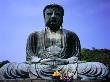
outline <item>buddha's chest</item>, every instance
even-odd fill
[[[57,47],[61,47],[62,46],[61,41],[62,43],[62,39],[61,34],[57,33],[50,33],[52,34],[47,34],[46,41],[46,47],[57,46]]]
[[[63,50],[64,46],[63,48],[64,44],[64,38],[62,34],[60,33],[50,33],[46,32],[44,35],[44,39],[40,40],[39,38],[39,41],[44,41],[41,43],[45,43],[44,44],[40,46],[39,51],[38,50],[39,57],[44,58],[48,58],[59,57],[60,58],[62,54],[61,54]]]

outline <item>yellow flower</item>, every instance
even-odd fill
[[[57,71],[55,71],[52,76],[56,77],[54,76],[60,76],[60,73]]]

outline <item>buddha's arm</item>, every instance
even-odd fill
[[[35,60],[37,61],[35,62],[37,62],[41,59],[37,57],[37,50],[38,36],[36,31],[35,33],[31,33],[28,38],[27,40],[26,51],[26,61]]]
[[[37,50],[38,46],[38,38],[39,40],[38,34],[39,36],[38,32],[33,32],[35,33],[31,33],[28,38],[27,40],[26,51],[26,61],[32,61],[30,62],[40,63],[41,59],[43,61],[50,61],[50,59],[43,59],[38,57],[38,48]]]
[[[62,59],[59,58],[58,60],[59,60],[66,63],[73,63],[78,61],[79,58],[80,60],[80,54],[81,50],[80,41],[78,37],[75,33],[69,32],[67,35],[66,41],[67,39],[66,44],[66,57],[68,58]]]
[[[80,55],[81,50],[80,41],[78,37],[74,32],[73,35],[72,33],[70,38],[72,39],[70,39],[71,43],[70,45],[73,45],[71,46],[72,48],[72,54],[71,52],[72,56],[73,57],[67,58],[67,61],[69,61],[69,63],[74,63],[75,61],[79,61],[77,60],[81,58],[80,57],[81,53]]]

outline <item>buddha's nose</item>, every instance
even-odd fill
[[[55,16],[55,12],[53,12],[51,16],[53,19]]]

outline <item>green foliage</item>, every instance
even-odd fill
[[[82,57],[81,60],[85,61],[96,62],[101,62],[105,64],[110,65],[110,50],[108,49],[95,49],[94,47],[91,49],[87,49],[85,48],[81,49],[81,53]]]

